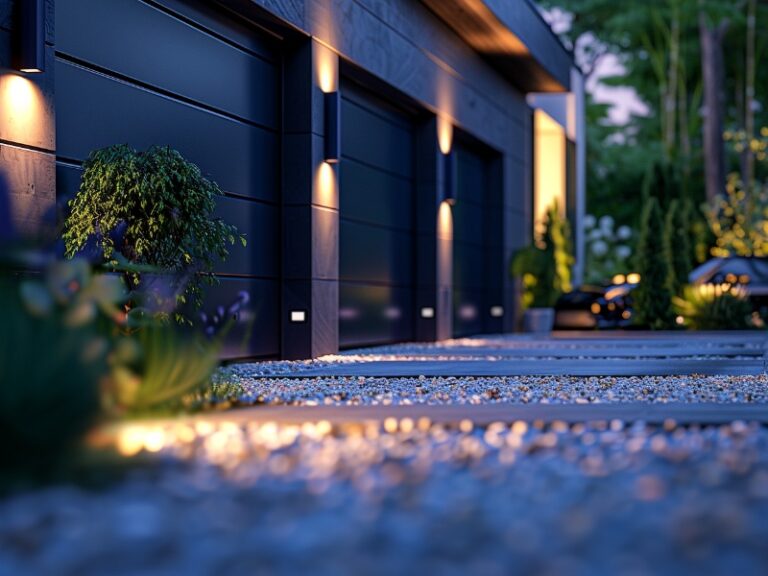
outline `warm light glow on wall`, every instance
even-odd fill
[[[0,138],[7,140],[37,145],[43,139],[44,121],[47,117],[44,99],[39,87],[27,78],[14,74],[1,74],[0,79],[0,116],[2,120],[2,126],[0,126]]]
[[[452,151],[453,135],[453,118],[455,110],[455,80],[450,71],[439,67],[436,82],[437,126],[437,134],[440,151],[444,154],[448,154]]]
[[[315,64],[317,79],[317,84],[324,93],[330,93],[338,90],[338,56],[329,48],[319,43],[315,43]]]
[[[453,219],[451,206],[446,202],[441,202],[439,206],[437,228],[438,272],[438,284],[445,287],[452,285],[453,245]]]
[[[336,199],[337,187],[336,175],[333,167],[326,162],[322,162],[318,168],[316,178],[316,191],[315,202],[320,205],[330,207],[336,207],[337,203]]]
[[[453,124],[450,118],[440,114],[437,119],[437,134],[440,151],[447,156],[451,152],[453,139]]]
[[[547,210],[557,201],[560,211],[564,216],[566,205],[566,138],[564,128],[542,110],[536,110],[534,117],[534,221],[536,226],[540,226],[544,221]]]

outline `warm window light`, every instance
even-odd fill
[[[296,323],[302,323],[306,322],[306,315],[307,315],[305,310],[292,310],[290,313],[290,318],[291,322]]]
[[[429,319],[434,318],[435,314],[435,309],[432,307],[422,307],[420,313],[421,317],[424,318]]]
[[[16,68],[22,72],[29,73],[39,73],[44,71],[45,67],[45,17],[44,0],[23,0],[20,4],[20,23],[18,49],[16,56]]]

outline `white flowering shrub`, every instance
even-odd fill
[[[583,220],[585,236],[585,248],[586,252],[585,279],[587,283],[599,283],[612,278],[615,274],[632,272],[630,261],[633,253],[632,245],[633,231],[627,226],[620,226],[616,229],[614,219],[606,214],[598,219],[592,215],[586,215]]]

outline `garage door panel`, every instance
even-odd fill
[[[454,245],[454,283],[457,288],[483,288],[486,282],[486,254],[482,247],[463,244]]]
[[[454,212],[454,241],[457,243],[469,243],[482,245],[483,232],[483,228],[485,224],[486,212],[480,205],[462,203]]]
[[[503,211],[490,203],[495,191],[490,186],[490,157],[487,151],[468,146],[464,141],[459,141],[456,146],[457,162],[457,202],[454,208],[454,253],[453,272],[454,292],[453,311],[454,335],[459,337],[482,333],[497,325],[490,322],[489,306],[500,304],[499,291],[503,283],[503,275],[509,272],[503,264]]]
[[[340,167],[340,250],[339,265],[340,287],[340,342],[342,346],[368,345],[413,339],[414,272],[415,248],[414,213],[415,200],[414,183],[414,134],[410,116],[351,83],[342,83],[342,161]]]
[[[343,240],[343,256],[340,260],[339,277],[344,280],[364,281],[406,286],[412,284],[412,261],[410,257],[414,238],[411,233],[388,229],[342,220],[340,224],[340,233]]]
[[[279,113],[278,87],[279,69],[277,64],[266,61],[140,1],[134,0],[57,0],[57,51],[157,88],[177,94],[242,118],[274,129],[278,127]],[[119,21],[119,25],[104,26],[110,19]]]
[[[411,312],[413,308],[413,291],[409,288],[404,288],[344,282],[339,282],[340,312],[340,346],[363,345],[370,345],[407,340],[411,338],[413,333],[413,320]]]
[[[280,234],[279,182],[280,162],[280,116],[281,59],[278,45],[260,30],[203,0],[57,0],[56,118],[57,124],[57,171],[59,201],[72,196],[78,188],[82,170],[79,164],[95,149],[124,143],[142,151],[154,145],[168,145],[178,150],[229,195],[217,199],[216,215],[235,226],[248,238],[248,246],[231,245],[228,261],[214,265],[220,275],[218,284],[206,288],[202,311],[211,316],[220,307],[227,308],[245,291],[249,298],[226,337],[223,354],[227,358],[279,356],[280,352]]]
[[[355,103],[342,98],[342,138],[343,152],[345,156],[374,167],[409,179],[413,171],[413,153],[412,140],[410,131],[379,116]]]
[[[145,149],[152,145],[170,145],[197,164],[227,192],[274,202],[278,200],[277,166],[279,159],[279,138],[270,131],[235,121],[109,78],[58,60],[56,65],[57,135],[58,155],[67,159],[84,160],[92,150],[124,142],[139,149]]]
[[[344,217],[381,226],[390,226],[409,231],[413,225],[412,213],[409,208],[413,202],[413,187],[411,181],[394,175],[376,170],[366,165],[360,164],[351,159],[345,159],[345,166],[341,172],[340,185],[343,190],[356,191],[364,191],[360,193],[341,194],[341,211]]]
[[[216,272],[238,275],[248,275],[264,277],[278,277],[280,273],[279,263],[280,253],[275,241],[279,236],[280,211],[278,207],[264,203],[229,197],[222,197],[217,200],[216,216],[237,227],[239,233],[246,235],[247,247],[243,247],[239,240],[232,246],[227,247],[230,253],[226,262],[216,264]]]
[[[280,286],[277,280],[245,278],[221,278],[219,284],[206,289],[206,294],[201,311],[210,316],[214,315],[219,306],[227,308],[236,301],[241,292],[248,292],[249,301],[240,312],[226,337],[223,352],[224,358],[235,358],[253,356],[277,356],[280,352],[280,343],[279,308]]]
[[[485,314],[484,294],[482,289],[474,290],[464,288],[454,290],[454,306],[455,310],[454,319],[454,336],[459,337],[482,333],[484,329],[483,315]]]

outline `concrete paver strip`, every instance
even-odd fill
[[[387,360],[347,363],[284,373],[276,376],[296,378],[324,376],[373,377],[408,377],[425,376],[429,377],[510,376],[529,376],[533,375],[552,376],[564,375],[577,376],[654,376],[699,374],[704,375],[760,375],[763,369],[763,360],[741,359],[693,360],[677,359],[629,360],[625,359],[607,360],[580,359],[548,360],[505,360],[452,360],[448,361],[414,360]]]

